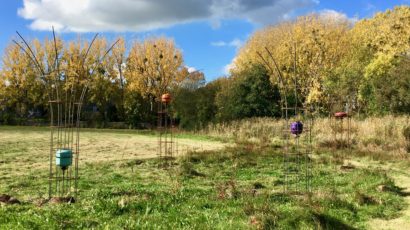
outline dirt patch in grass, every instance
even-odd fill
[[[0,203],[5,204],[20,204],[21,202],[17,199],[11,196],[6,194],[2,194],[1,196],[0,194]]]

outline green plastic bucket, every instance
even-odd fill
[[[72,165],[72,150],[68,149],[58,149],[56,153],[56,165],[64,169]]]

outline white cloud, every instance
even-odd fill
[[[239,48],[243,45],[243,41],[239,39],[236,39],[232,40],[229,44],[229,45],[234,47]]]
[[[232,63],[225,65],[223,69],[223,74],[225,75],[229,75],[231,71],[233,68],[233,67]]]
[[[349,21],[350,23],[354,23],[359,20],[358,19],[357,17],[349,18],[346,14],[333,10],[329,9],[326,9],[319,11],[319,14],[322,18],[327,19],[331,19],[339,21]]]
[[[198,70],[194,67],[186,66],[185,65],[186,69],[187,67],[188,73],[192,73]]]
[[[211,44],[212,46],[223,47],[225,46],[234,47],[237,49],[239,49],[244,44],[243,41],[237,38],[233,39],[232,41],[228,42],[222,41],[212,42]]]
[[[235,63],[235,57],[230,63],[224,66],[222,71],[224,75],[230,75],[232,68],[233,70],[235,66],[234,61]]]
[[[52,24],[56,30],[65,31],[83,32],[96,31],[144,31],[172,26],[178,24],[196,21],[208,21],[215,27],[220,26],[220,20],[227,19],[241,19],[249,21],[256,24],[268,24],[277,22],[285,18],[290,15],[298,9],[317,4],[317,0],[197,0],[87,0],[23,0],[23,7],[18,10],[18,15],[28,20],[31,20],[30,28],[37,30],[50,30]]]

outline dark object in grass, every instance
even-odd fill
[[[15,198],[10,196],[6,194],[2,194],[1,196],[0,194],[0,203],[11,204],[20,204],[20,201]]]
[[[10,196],[5,194],[1,194],[3,195],[0,195],[0,202],[6,202],[12,197]]]
[[[182,162],[181,166],[180,167],[180,175],[186,176],[189,177],[205,177],[205,174],[199,172],[195,170],[192,163],[188,162]]]
[[[291,133],[298,136],[299,135],[303,132],[303,126],[302,122],[298,121],[294,122],[291,125],[290,130],[291,128]]]
[[[69,203],[67,204],[75,203],[75,201],[74,197],[52,197],[49,201],[50,204],[56,204]]]
[[[202,160],[198,157],[194,156],[190,157],[189,158],[189,162],[194,163],[200,163],[201,161]]]
[[[379,203],[375,198],[359,192],[357,192],[356,195],[356,199],[360,206],[361,205],[372,205],[379,204]]]
[[[190,177],[191,176],[204,177],[205,177],[205,174],[199,172],[193,169],[192,168],[189,172]]]
[[[274,181],[273,184],[274,186],[283,185],[284,183],[284,181],[279,179],[278,179]]]
[[[262,189],[266,187],[261,183],[259,182],[255,182],[253,185],[254,189]]]
[[[341,171],[342,170],[346,170],[346,171],[355,169],[356,167],[355,166],[351,164],[346,164],[348,165],[344,165],[340,166]]]

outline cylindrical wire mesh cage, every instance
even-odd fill
[[[289,193],[294,193],[311,192],[313,172],[312,171],[312,162],[311,158],[313,142],[313,137],[314,113],[310,109],[302,108],[283,108],[284,117],[282,126],[283,154],[283,163],[282,167],[284,186],[284,192]],[[292,112],[292,116],[288,115]]]
[[[304,191],[310,193],[312,189],[313,167],[311,159],[313,140],[312,129],[313,131],[315,109],[312,104],[309,105],[302,102],[301,98],[306,98],[306,94],[310,89],[305,87],[301,87],[300,80],[298,77],[297,64],[297,49],[295,41],[291,51],[291,56],[293,60],[293,66],[289,66],[293,71],[293,76],[285,79],[281,69],[275,59],[272,52],[265,46],[266,55],[262,55],[261,51],[256,53],[261,60],[268,68],[272,75],[276,75],[278,79],[278,83],[281,96],[281,114],[283,124],[281,141],[283,141],[282,146],[283,156],[282,175],[284,183],[284,192],[289,193],[293,192],[298,193]],[[288,97],[294,93],[292,100]],[[302,97],[302,92],[305,92],[305,97]],[[265,58],[267,54],[269,59]]]
[[[167,93],[161,96],[161,99],[158,103],[158,119],[157,123],[158,137],[157,154],[159,158],[163,160],[163,166],[167,167],[170,165],[170,161],[176,156],[178,150],[177,147],[177,143],[174,136],[175,126],[175,121],[173,117],[171,102],[171,95]]]
[[[98,35],[97,33],[84,53],[80,52],[79,56],[80,66],[75,73],[70,75],[70,71],[66,71],[60,68],[60,61],[62,58],[62,50],[58,49],[56,36],[53,29],[54,50],[46,55],[55,56],[51,63],[38,57],[25,39],[17,32],[22,42],[13,41],[17,46],[21,48],[30,59],[39,72],[39,80],[44,84],[49,100],[50,128],[49,174],[48,175],[48,192],[49,198],[55,197],[71,198],[67,200],[71,202],[77,197],[79,173],[80,133],[80,124],[82,107],[87,90],[95,71],[99,69],[102,62],[106,56],[118,42],[118,39],[99,59],[92,61],[91,65],[86,66],[87,57],[92,46]]]
[[[49,174],[49,197],[76,197],[78,188],[79,170],[78,166],[80,150],[80,126],[81,112],[86,86],[72,84],[72,87],[67,87],[67,78],[58,78],[53,84],[51,98],[49,102],[50,110],[50,152],[49,159],[50,163]]]

